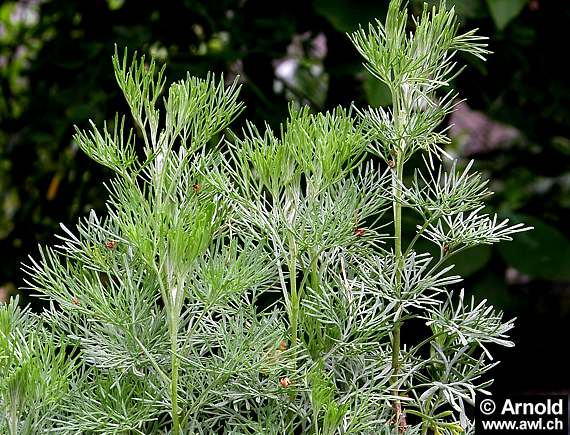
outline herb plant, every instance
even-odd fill
[[[241,133],[222,134],[241,111],[236,80],[226,87],[222,79],[189,77],[171,85],[158,105],[165,86],[163,70],[143,59],[113,56],[116,79],[130,108],[137,129],[127,129],[125,117],[89,131],[76,130],[75,142],[93,159],[117,173],[106,186],[110,194],[104,219],[93,212],[72,231],[63,226],[58,247],[44,247],[25,267],[29,289],[45,300],[47,308],[39,315],[18,307],[16,299],[0,309],[0,429],[8,434],[62,433],[173,433],[347,433],[452,433],[473,432],[465,405],[492,383],[485,375],[494,365],[488,345],[512,346],[506,333],[514,326],[492,308],[448,289],[462,279],[451,273],[450,257],[474,245],[495,243],[527,228],[483,214],[482,200],[490,193],[479,175],[440,160],[447,137],[437,128],[458,102],[448,83],[458,73],[454,59],[459,51],[482,58],[487,54],[483,38],[472,32],[460,34],[453,9],[447,10],[444,3],[409,23],[401,0],[392,0],[385,25],[376,23],[349,35],[371,73],[390,88],[393,104],[392,109],[337,109],[323,114],[293,106],[279,134],[247,124]],[[422,220],[412,241],[402,240],[402,213],[414,213]],[[440,252],[436,257],[414,250],[420,237],[431,241]],[[405,172],[414,154],[422,155],[426,166]],[[415,340],[401,339],[407,325],[413,328]]]

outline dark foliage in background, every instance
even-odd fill
[[[115,42],[169,63],[169,82],[187,72],[204,76],[208,69],[231,79],[238,73],[245,84],[242,97],[248,107],[241,120],[267,120],[275,126],[285,118],[288,99],[301,101],[317,110],[343,104],[388,104],[390,96],[364,69],[345,34],[358,24],[385,15],[385,3],[359,0],[315,0],[311,2],[205,1],[138,2],[117,0],[80,2],[24,0],[0,4],[0,285],[5,296],[21,283],[19,264],[39,241],[47,242],[60,222],[72,222],[92,208],[101,209],[106,175],[71,142],[74,122],[84,127],[90,117],[99,124],[126,109],[109,72]],[[480,33],[490,36],[490,48],[494,53],[486,64],[466,59],[474,65],[455,84],[467,101],[450,120],[455,141],[450,151],[467,159],[475,157],[477,167],[495,179],[493,205],[505,215],[533,224],[535,229],[498,248],[476,248],[467,252],[458,265],[458,272],[469,277],[466,286],[518,319],[514,340],[518,347],[505,351],[497,375],[497,389],[558,391],[570,389],[560,342],[561,333],[570,326],[570,222],[570,93],[560,47],[565,43],[570,4],[535,0],[456,0],[454,4],[467,27],[480,27]],[[412,1],[410,7],[419,10],[419,2]]]

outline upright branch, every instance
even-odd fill
[[[385,25],[379,22],[369,25],[368,31],[361,29],[348,36],[366,60],[365,66],[373,75],[389,87],[392,97],[392,110],[371,108],[361,113],[365,124],[369,127],[375,140],[371,150],[384,159],[392,170],[392,196],[394,220],[395,292],[396,300],[401,298],[401,276],[404,265],[402,250],[402,212],[405,162],[417,151],[428,152],[430,162],[439,158],[443,150],[441,146],[449,141],[437,130],[440,123],[454,107],[455,94],[450,91],[440,96],[437,91],[448,86],[451,79],[457,74],[456,65],[453,59],[458,51],[463,51],[481,58],[487,53],[483,37],[476,36],[473,31],[462,34],[458,33],[459,28],[453,8],[448,10],[444,2],[430,11],[426,4],[422,16],[412,21],[413,31],[408,33],[408,13],[402,6],[402,0],[394,0],[390,4]],[[392,331],[392,370],[391,381],[395,395],[399,396],[400,349],[401,345],[402,307],[399,303]],[[406,423],[399,399],[394,400],[397,426],[404,430]]]
[[[403,138],[396,145],[392,151],[392,158],[389,165],[392,169],[392,179],[394,240],[396,297],[400,299],[401,287],[401,275],[404,265],[402,254],[402,193],[404,162],[403,156],[406,145]],[[401,323],[400,318],[395,318],[392,333],[392,357],[391,361],[392,367],[391,383],[394,388],[393,394],[397,397],[399,393],[397,385],[400,367]],[[399,93],[395,89],[392,93],[395,97],[394,111],[396,114],[395,119],[395,128],[397,132],[400,129],[399,124],[401,121],[406,122],[405,113],[400,111],[399,102]],[[405,428],[406,424],[405,416],[402,410],[400,401],[396,398],[394,405],[396,423],[398,427]],[[396,311],[400,312],[400,307],[397,305]]]

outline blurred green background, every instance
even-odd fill
[[[85,157],[71,140],[74,124],[84,127],[90,118],[98,124],[128,110],[115,84],[110,58],[116,43],[166,63],[169,82],[189,72],[203,77],[209,69],[229,80],[239,74],[244,85],[242,97],[248,106],[243,119],[277,126],[286,117],[288,101],[295,100],[321,110],[341,105],[389,105],[390,93],[366,72],[345,33],[375,18],[383,20],[388,5],[386,0],[325,0],[274,2],[244,0],[144,2],[132,0],[92,0],[88,1],[22,0],[2,2],[0,8],[0,296],[5,299],[24,283],[19,264],[42,243],[52,243],[60,221],[70,225],[92,208],[102,211],[106,194],[102,183],[111,175]],[[465,288],[479,299],[486,298],[518,320],[514,336],[517,348],[500,351],[494,392],[570,392],[570,383],[565,356],[566,340],[570,327],[570,96],[566,58],[570,3],[541,0],[448,0],[448,6],[455,5],[463,25],[490,37],[490,48],[494,53],[486,64],[469,57],[460,59],[469,66],[454,85],[466,100],[449,121],[454,142],[448,151],[465,161],[476,159],[476,168],[492,179],[490,207],[513,220],[523,220],[536,228],[499,247],[474,248],[458,260],[458,271],[466,276]],[[417,14],[421,9],[421,1],[410,1],[410,8]]]

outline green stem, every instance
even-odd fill
[[[422,424],[422,430],[421,435],[427,435],[428,427],[429,429],[429,424]]]
[[[468,248],[469,247],[463,247],[457,248],[451,252],[446,253],[448,254],[443,254],[443,251],[440,258],[434,266],[428,271],[427,275],[430,275],[437,271],[439,268],[441,266],[447,261],[451,258]]]
[[[416,234],[412,240],[409,244],[405,252],[403,257],[406,258],[411,252],[415,244],[430,224],[440,216],[438,215],[434,215],[427,219],[424,218],[424,223],[422,227],[416,232]]]
[[[312,265],[310,275],[311,273],[311,284],[313,291],[317,293],[318,294],[320,294],[320,282],[316,257],[315,258]]]
[[[298,341],[298,322],[300,299],[297,288],[296,251],[295,246],[293,241],[293,248],[290,259],[289,266],[290,294],[290,324],[291,348],[295,348]],[[296,415],[290,408],[287,413],[286,420],[291,423],[296,419]],[[296,395],[295,388],[290,388],[289,395],[289,400],[293,401]],[[293,355],[293,366],[295,370],[297,367],[297,363],[296,354]],[[293,434],[292,429],[288,433]]]
[[[130,331],[129,330],[129,335],[139,346],[145,355],[149,360],[166,385],[172,380],[160,367],[155,359],[152,355],[146,348],[143,343],[139,340],[137,336]]]
[[[395,178],[393,182],[394,205],[393,203],[394,221],[395,253],[395,267],[396,269],[395,280],[397,296],[400,296],[401,275],[402,261],[402,236],[401,232],[402,222],[402,214],[400,197],[401,193],[400,185],[402,181],[403,166],[403,162],[398,154],[398,159],[395,170],[396,170]],[[396,385],[400,364],[399,356],[400,352],[400,345],[401,323],[398,318],[392,330],[392,371],[391,384]]]
[[[18,411],[14,405],[13,403],[12,407],[9,426],[9,431],[10,435],[17,435],[18,433]]]
[[[289,255],[289,273],[290,295],[290,324],[291,348],[293,348],[297,345],[298,339],[298,322],[300,302],[300,297],[299,290],[297,286],[297,249],[295,235],[290,231],[288,235]],[[295,365],[296,367],[296,360]]]
[[[320,295],[321,294],[320,285],[320,278],[319,273],[318,262],[319,254],[314,252],[313,257],[311,264],[311,271],[310,269],[311,285],[313,291]],[[327,326],[319,324],[316,329],[318,343],[323,344],[326,342],[324,337],[327,333],[322,330]]]
[[[296,260],[293,254],[289,266],[290,287],[291,297],[291,315],[290,324],[291,332],[291,347],[295,347],[298,339],[297,335],[298,329],[298,325],[299,303],[300,305],[299,297],[297,289],[296,270]]]
[[[395,285],[396,297],[400,298],[401,288],[401,277],[403,265],[402,248],[402,220],[401,187],[403,180],[404,154],[405,144],[402,138],[396,148],[394,155],[396,165],[394,169],[395,173],[392,179],[393,201],[394,229],[395,271]],[[394,396],[398,397],[400,393],[397,387],[398,379],[401,363],[400,358],[401,336],[401,320],[397,318],[392,330],[392,356],[391,360],[392,372],[390,382]],[[396,131],[401,132],[400,123],[405,121],[402,117],[400,106],[400,96],[398,92],[393,92],[394,97],[394,121]],[[401,402],[397,397],[394,403],[394,411],[396,414],[396,426],[400,429],[401,417]],[[399,305],[395,308],[399,311]]]
[[[319,434],[319,420],[318,418],[319,410],[313,406],[313,410],[312,415],[313,413],[313,418],[314,434],[317,435]]]
[[[172,433],[175,435],[180,435],[179,411],[178,406],[178,370],[179,368],[177,338],[178,340],[178,320],[179,316],[174,317],[172,312],[171,314],[170,329],[171,351],[171,368],[172,372],[171,377],[171,403],[172,425]]]
[[[320,287],[320,279],[318,274],[319,270],[317,264],[319,256],[321,251],[312,253],[312,259],[308,268],[303,269],[303,277],[298,287],[301,289],[305,289],[307,282],[310,278],[310,283],[312,287],[315,291],[319,291]]]

